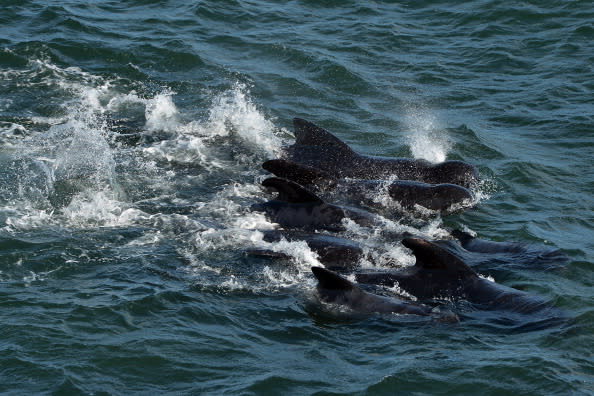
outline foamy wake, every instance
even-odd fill
[[[28,69],[11,71],[16,79],[31,81],[32,88],[50,86],[66,98],[62,105],[63,115],[51,118],[35,117],[27,127],[13,123],[0,123],[0,145],[14,157],[6,162],[15,175],[5,186],[0,185],[0,191],[4,192],[4,225],[5,230],[34,228],[49,224],[71,227],[120,226],[139,220],[140,216],[130,216],[135,202],[128,202],[128,193],[120,181],[139,179],[153,184],[147,188],[175,194],[161,185],[175,186],[171,183],[176,177],[176,170],[167,170],[158,164],[162,161],[201,167],[210,170],[235,168],[245,173],[245,164],[253,165],[248,173],[258,168],[262,158],[272,156],[281,144],[277,128],[254,104],[245,84],[236,83],[230,89],[211,98],[212,102],[205,120],[192,120],[175,105],[175,93],[167,88],[151,97],[142,96],[134,91],[122,93],[116,81],[110,81],[75,68],[63,69],[46,60],[32,60]],[[113,146],[112,116],[121,115],[145,120],[144,125],[137,133],[146,135],[165,134],[165,138],[156,139],[155,143],[138,147]],[[233,201],[239,194],[236,188],[220,192],[208,209],[226,218],[225,222],[235,222],[234,227],[257,227],[263,223],[262,219],[248,216],[234,220],[241,211],[238,203]],[[231,147],[236,143],[245,147],[236,158],[225,156],[221,158],[221,144]],[[260,192],[258,187],[245,183],[248,190]],[[10,102],[2,102],[1,106],[10,106]],[[136,178],[132,171],[141,172]]]
[[[25,72],[37,84],[50,85],[66,98],[62,105],[63,114],[56,117],[34,117],[28,124],[0,123],[0,142],[5,156],[0,158],[10,172],[10,177],[0,183],[0,231],[10,233],[53,227],[76,229],[103,227],[140,227],[145,229],[143,235],[127,243],[138,249],[173,240],[186,263],[183,269],[194,282],[226,289],[250,289],[278,287],[283,273],[271,277],[270,267],[258,273],[258,282],[255,286],[248,275],[225,271],[211,259],[252,245],[254,230],[275,228],[261,213],[253,213],[245,208],[263,195],[257,177],[262,160],[274,156],[281,144],[278,129],[253,102],[245,85],[236,83],[229,90],[213,96],[205,119],[193,119],[175,104],[175,92],[165,89],[149,98],[132,91],[122,93],[116,82],[102,79],[75,68],[62,69],[46,61],[34,61]],[[144,123],[130,132],[156,138],[146,140],[151,143],[132,146],[117,143],[118,130],[113,128],[113,119],[123,116],[127,119],[142,119]],[[205,178],[214,192],[207,197],[197,196],[194,203],[177,197],[178,188],[187,181],[196,183]],[[146,212],[143,207],[157,208],[169,204],[191,207],[192,213]],[[273,247],[298,252],[311,263],[317,262],[312,252],[300,245],[294,247],[281,245]],[[234,175],[242,182],[218,181],[217,170]],[[43,280],[43,274],[24,274],[27,282]],[[45,74],[43,83],[36,81],[34,77]],[[288,271],[286,279],[297,279]],[[10,106],[10,102],[1,102],[1,106]],[[138,202],[132,197],[141,196]]]
[[[200,164],[206,168],[212,169],[225,167],[224,163],[213,153],[209,153],[209,146],[216,144],[218,138],[238,137],[251,151],[238,156],[240,161],[246,161],[245,157],[259,152],[264,156],[274,156],[281,146],[281,139],[275,134],[276,128],[272,122],[268,120],[252,101],[245,85],[237,83],[231,89],[214,97],[207,120],[201,121],[193,121],[186,123],[180,122],[181,118],[172,100],[172,92],[160,94],[146,103],[146,127],[148,131],[154,132],[158,131],[175,132],[175,137],[146,149],[145,152],[155,157],[184,164]]]

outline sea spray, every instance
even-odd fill
[[[252,101],[249,91],[245,85],[236,83],[229,89],[213,96],[212,103],[206,120],[194,120],[184,124],[179,121],[179,113],[172,100],[171,93],[159,95],[147,103],[146,126],[150,131],[174,132],[174,137],[144,150],[148,154],[181,164],[197,164],[211,171],[223,168],[228,165],[227,161],[253,165],[265,158],[275,155],[282,143],[275,126],[257,107]],[[241,150],[233,145],[233,137],[239,138],[238,145],[244,146],[249,150]]]
[[[452,145],[445,131],[441,128],[438,120],[436,114],[425,107],[411,104],[405,107],[405,118],[408,131],[407,138],[413,157],[427,160],[433,163],[443,162],[447,159],[447,155]]]

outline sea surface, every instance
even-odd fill
[[[0,0],[0,394],[105,395],[194,394],[233,395],[477,395],[594,395],[594,8],[591,1],[375,1],[295,0],[290,2],[215,0],[190,2],[178,0],[82,1]],[[567,316],[561,323],[543,323],[537,314],[518,319],[499,311],[482,311],[465,303],[451,304],[461,322],[418,321],[396,315],[358,314],[318,301],[311,266],[321,264],[304,242],[266,243],[260,231],[278,227],[249,207],[273,197],[259,184],[267,175],[260,164],[294,141],[292,118],[305,118],[331,131],[361,154],[466,161],[479,167],[482,181],[475,189],[476,208],[448,216],[386,218],[386,227],[367,228],[348,223],[343,236],[365,244],[371,258],[361,266],[380,269],[389,261],[411,266],[415,258],[390,235],[405,230],[427,238],[448,238],[448,228],[460,228],[489,240],[518,242],[529,246],[532,254],[466,254],[465,258],[485,278],[539,296]],[[245,250],[261,246],[291,255],[292,259],[274,260],[246,256]],[[557,250],[556,259],[540,260],[540,251]],[[380,289],[373,292],[393,296],[398,290]]]

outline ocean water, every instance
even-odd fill
[[[592,227],[594,220],[594,9],[590,1],[456,1],[375,2],[295,0],[284,4],[271,1],[2,1],[0,13],[0,394],[108,395],[131,394],[391,394],[594,395],[594,247]],[[318,302],[310,267],[320,263],[303,242],[264,243],[261,231],[277,226],[248,208],[271,197],[259,184],[267,176],[260,165],[293,141],[292,117],[302,117],[327,128],[362,154],[470,161],[479,168],[483,182],[476,189],[478,204],[474,209],[446,217],[386,219],[385,227],[370,229],[348,224],[344,236],[366,244],[370,260],[361,265],[381,268],[390,260],[409,266],[415,259],[390,236],[390,231],[411,231],[428,238],[443,238],[448,227],[462,228],[490,240],[520,242],[536,250],[561,249],[557,260],[540,260],[536,255],[466,255],[480,275],[543,298],[568,316],[564,323],[543,323],[537,315],[515,320],[498,311],[484,312],[460,303],[452,307],[461,317],[460,323],[420,322],[392,315],[357,315]],[[291,254],[292,259],[275,261],[245,256],[244,250],[261,246]],[[388,296],[398,290],[378,290]]]

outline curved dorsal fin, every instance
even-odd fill
[[[326,147],[332,147],[340,151],[344,154],[354,154],[354,151],[345,143],[326,130],[306,120],[299,118],[294,118],[293,121],[296,140],[296,144],[301,145],[321,146]]]
[[[332,185],[336,183],[336,178],[324,171],[319,169],[287,160],[281,159],[266,160],[262,165],[263,168],[268,171],[279,177],[285,178],[296,182],[302,185],[308,184],[325,183]]]
[[[317,279],[319,283],[319,287],[330,290],[341,290],[346,291],[351,290],[357,288],[353,283],[333,272],[322,267],[311,267],[312,272]]]
[[[438,269],[445,270],[449,272],[454,272],[466,275],[472,275],[477,276],[476,272],[460,259],[445,249],[440,247],[433,243],[419,238],[406,238],[401,242],[404,246],[412,250],[414,255],[416,258],[416,266],[431,269]]]
[[[265,179],[262,183],[263,186],[271,188],[278,192],[277,200],[292,203],[323,203],[323,200],[308,190],[296,183],[286,179],[275,177]]]
[[[451,230],[451,235],[455,238],[459,240],[462,245],[463,245],[476,238],[469,233],[461,230],[455,229]]]

